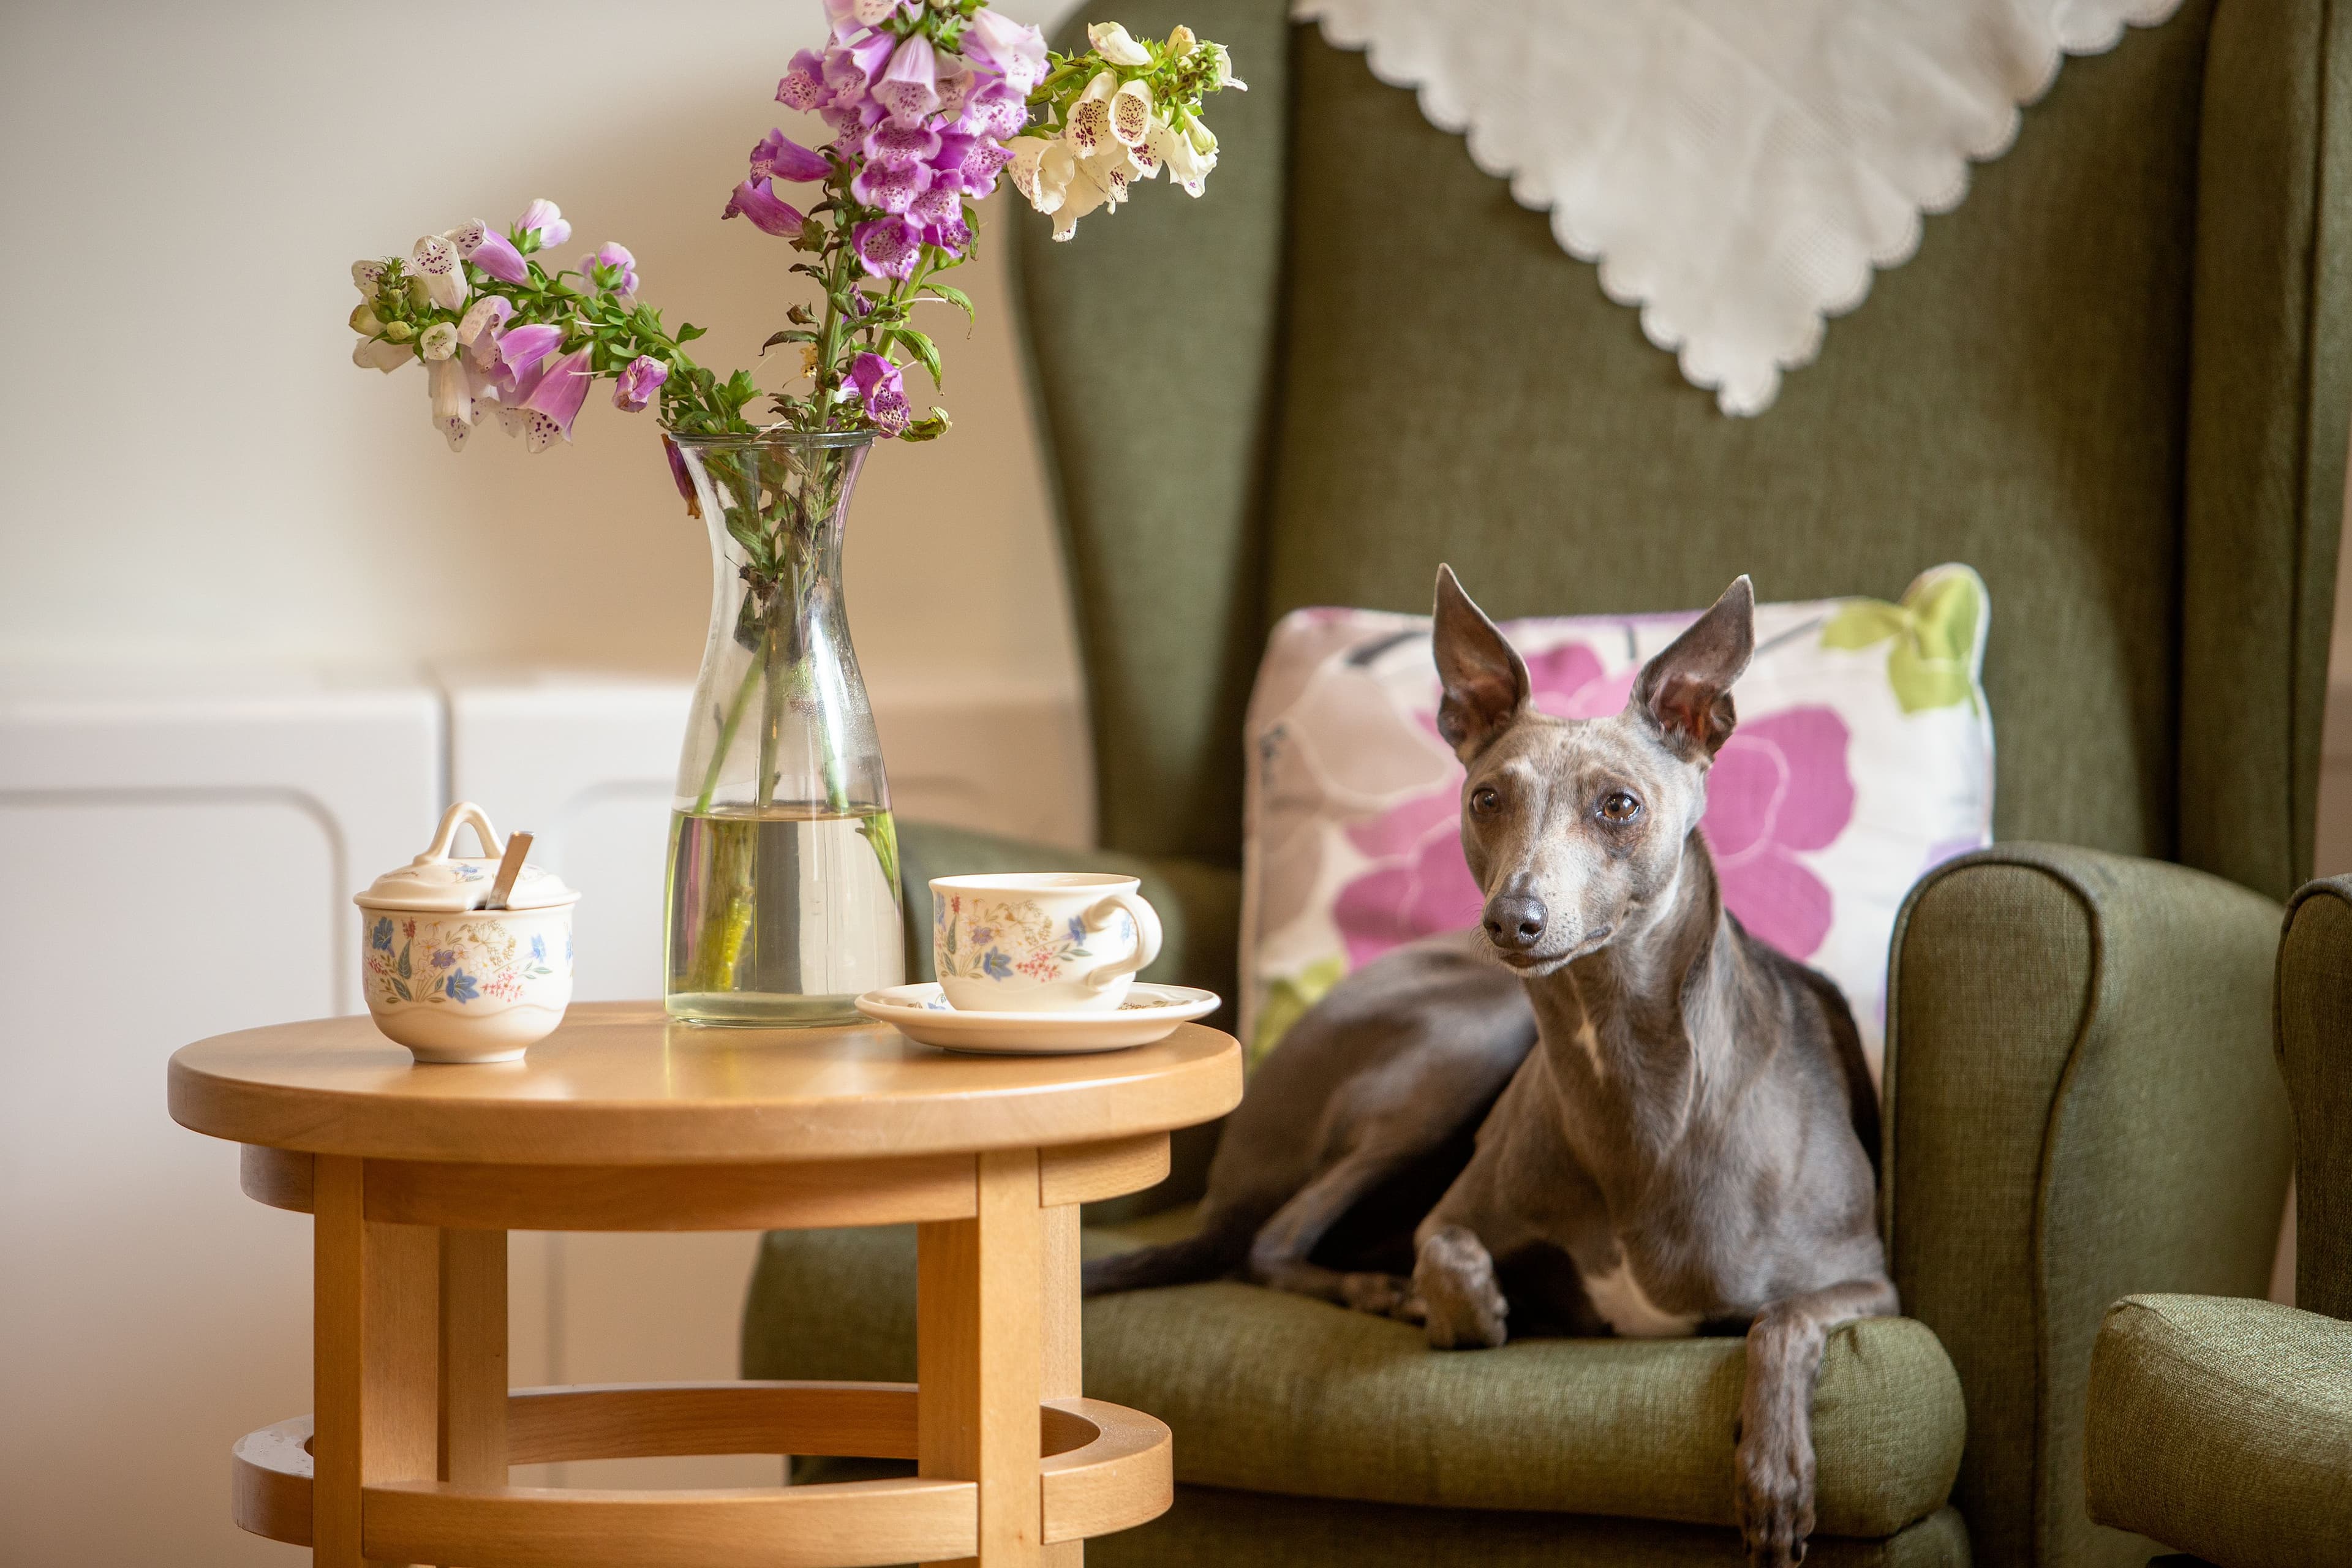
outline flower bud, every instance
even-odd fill
[[[352,330],[366,337],[376,337],[384,331],[384,323],[375,315],[370,301],[363,301],[351,312],[348,322]]]
[[[402,321],[394,321],[383,325],[381,335],[387,340],[395,343],[407,343],[416,335],[415,328],[408,322]]]

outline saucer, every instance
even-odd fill
[[[891,1026],[919,1043],[962,1052],[1022,1055],[1081,1053],[1118,1049],[1155,1042],[1171,1034],[1180,1024],[1209,1015],[1220,1005],[1220,997],[1207,990],[1137,982],[1120,1008],[1115,1011],[992,1012],[959,1011],[947,1003],[937,983],[909,984],[870,991],[855,999],[858,1012]]]

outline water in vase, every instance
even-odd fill
[[[667,1005],[672,1016],[704,1023],[787,1026],[859,1022],[852,1002],[862,991],[902,982],[904,964],[894,826],[887,809],[833,811],[820,805],[777,804],[764,809],[745,805],[674,812],[671,837]]]

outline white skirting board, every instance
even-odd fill
[[[544,672],[454,670],[373,679],[286,671],[143,671],[120,679],[0,669],[0,1507],[10,1563],[171,1562],[185,1568],[281,1563],[289,1554],[228,1524],[226,1454],[238,1435],[310,1408],[310,1247],[306,1223],[240,1195],[236,1149],[171,1124],[164,1108],[164,1060],[182,1043],[222,1030],[357,1009],[354,889],[420,850],[447,798],[476,798],[503,830],[530,828],[540,855],[585,892],[577,921],[583,999],[657,995],[667,813],[688,691],[685,683]],[[517,1236],[512,1246],[512,1374],[518,1383],[732,1377],[751,1236]],[[1091,837],[1090,790],[1076,698],[1013,688],[973,694],[874,693],[899,813],[1076,846]],[[573,1464],[553,1481],[656,1486],[772,1483],[773,1459],[724,1458]]]

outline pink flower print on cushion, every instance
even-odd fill
[[[1847,763],[1849,731],[1834,710],[1823,706],[1803,706],[1740,724],[1717,755],[1707,782],[1708,807],[1702,823],[1715,860],[1725,904],[1749,931],[1790,956],[1802,961],[1817,951],[1830,929],[1834,911],[1830,889],[1791,854],[1826,848],[1851,822],[1855,794]]]

